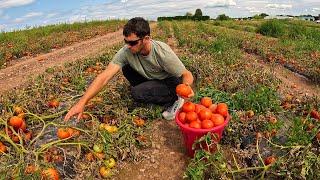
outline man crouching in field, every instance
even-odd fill
[[[189,85],[193,84],[193,76],[191,72],[187,70],[181,61],[168,45],[162,42],[151,39],[149,23],[142,18],[137,17],[128,21],[123,30],[124,40],[126,45],[119,50],[103,72],[99,74],[80,99],[69,111],[65,117],[65,120],[69,120],[73,115],[78,115],[78,120],[82,116],[86,103],[98,93],[119,70],[122,69],[123,74],[130,83],[132,95],[135,101],[147,103],[152,103],[160,105],[164,105],[173,104],[168,110],[163,112],[164,119],[173,119],[176,110],[182,106],[184,99],[177,97],[175,90],[176,86],[181,83]],[[193,96],[193,91],[189,97]]]

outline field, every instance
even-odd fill
[[[206,136],[196,143],[207,142],[209,147],[218,147],[214,153],[203,150],[198,150],[192,159],[184,155],[183,142],[179,131],[174,122],[169,122],[162,119],[161,114],[163,107],[137,103],[132,100],[128,83],[121,73],[116,75],[104,90],[87,104],[85,114],[78,123],[76,119],[64,123],[63,118],[67,111],[81,96],[92,81],[105,67],[122,44],[116,44],[111,48],[105,48],[103,54],[73,62],[67,62],[62,66],[48,68],[45,72],[38,74],[27,83],[11,91],[1,94],[0,105],[1,114],[0,151],[0,179],[12,178],[39,179],[46,173],[54,173],[57,169],[61,179],[100,179],[103,175],[113,179],[159,179],[163,178],[190,179],[319,179],[320,169],[320,135],[319,131],[320,91],[320,29],[320,25],[296,21],[262,21],[162,21],[153,26],[152,33],[153,38],[168,43],[187,67],[197,78],[194,86],[195,96],[192,101],[197,102],[204,96],[211,97],[215,103],[222,102],[227,103],[232,118],[225,130],[220,144],[212,143],[210,136]],[[16,130],[9,124],[13,116],[22,118],[27,127]],[[110,22],[111,26],[101,31],[105,32],[115,31],[123,22]],[[60,138],[63,128],[73,136]],[[29,36],[33,46],[41,46],[33,36]],[[1,44],[11,44],[10,40],[0,39]],[[11,47],[4,47],[0,52],[8,52]],[[35,49],[34,54],[41,52]],[[145,167],[138,166],[141,162]],[[141,177],[144,172],[149,173]],[[92,29],[87,33],[92,34]]]

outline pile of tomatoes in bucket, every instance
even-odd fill
[[[231,117],[228,112],[228,108],[227,104],[222,102],[215,104],[210,97],[202,97],[199,103],[195,103],[188,101],[183,104],[181,108],[176,114],[175,120],[181,131],[184,138],[185,145],[186,149],[186,153],[191,157],[193,157],[196,149],[199,149],[199,147],[193,148],[195,141],[207,134],[210,133],[212,137],[212,143],[214,144],[218,143],[222,137],[223,132],[229,121]],[[188,96],[191,92],[191,87],[183,84],[179,84],[176,89],[177,94],[182,97],[190,97]],[[206,142],[204,146],[207,151],[214,152],[216,148],[215,144],[212,147],[206,147]]]
[[[200,101],[201,102],[197,104],[189,101],[184,103],[182,107],[179,112],[178,117],[179,121],[186,126],[197,129],[208,129],[222,125],[225,121],[225,119],[228,115],[228,107],[226,103],[219,103],[215,104],[210,97],[202,97]],[[180,86],[179,84],[176,90],[178,95],[184,97],[185,95],[179,87]],[[185,85],[181,84],[183,85],[181,86],[187,86]],[[187,88],[189,87],[184,87]]]

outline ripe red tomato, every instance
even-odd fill
[[[186,115],[185,120],[186,118],[186,121],[190,123],[191,122],[196,121],[198,117],[196,113],[193,111],[189,112],[187,112]]]
[[[213,104],[209,106],[209,110],[210,109],[212,113],[216,113],[217,105],[218,104]]]
[[[208,108],[211,104],[212,106],[212,99],[209,97],[203,97],[203,99],[202,97],[200,101],[202,105]]]
[[[183,104],[182,109],[184,112],[190,112],[195,111],[195,105],[191,102],[187,102]]]
[[[64,128],[59,128],[57,131],[57,136],[61,139],[65,139],[70,137],[71,136],[70,131],[71,130],[67,131],[69,130]]]
[[[178,84],[180,85],[176,86],[176,92],[179,96],[183,97],[187,97],[191,94],[192,90],[191,87],[185,84]]]
[[[17,116],[12,116],[9,121],[9,125],[10,125],[16,129],[19,129],[21,126],[23,122],[23,119]]]
[[[192,121],[189,126],[192,128],[201,129],[201,123],[200,123],[197,121]]]
[[[195,104],[195,112],[198,114],[200,111],[201,110],[205,108],[206,107],[200,104]]]
[[[216,112],[219,114],[220,114],[225,117],[228,115],[228,108],[227,104],[223,103],[219,103],[217,106]]]
[[[224,123],[224,117],[220,114],[212,114],[211,119],[212,123],[213,121],[214,126],[218,126]]]
[[[59,180],[60,178],[59,179],[59,174],[57,170],[53,168],[49,168],[45,170],[42,172],[42,177],[45,179]]]
[[[203,120],[201,123],[201,127],[204,129],[207,129],[215,127],[214,126],[213,122],[211,120],[205,119],[207,120]]]
[[[186,113],[184,112],[180,112],[178,116],[179,119],[181,123],[184,123],[182,124],[186,123]]]
[[[211,119],[212,113],[208,108],[204,108],[206,109],[202,109],[198,114],[198,115],[201,121],[202,120]]]

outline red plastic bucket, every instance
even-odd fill
[[[179,126],[184,138],[184,142],[186,147],[186,152],[188,156],[193,157],[196,149],[193,150],[192,147],[193,143],[198,139],[210,132],[214,135],[215,134],[216,135],[214,139],[215,142],[219,142],[222,137],[222,134],[226,125],[227,125],[231,117],[228,113],[228,115],[225,119],[224,123],[220,125],[213,128],[207,129],[199,129],[191,128],[185,125],[179,120],[179,115],[178,117],[179,111],[176,113],[175,120],[178,125]]]

